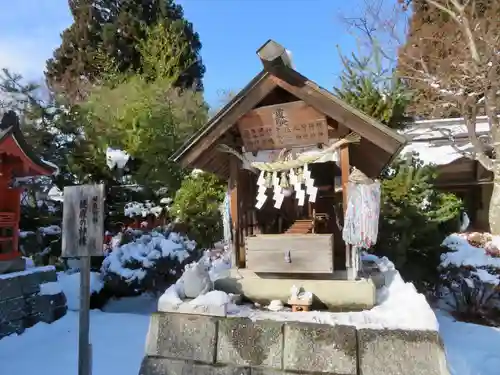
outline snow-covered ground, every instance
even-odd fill
[[[52,324],[40,323],[29,329],[19,336],[14,335],[6,337],[0,340],[0,374],[5,375],[37,375],[41,374],[62,375],[77,375],[78,351],[78,312],[68,311],[66,316]],[[93,375],[107,375],[111,374],[128,375],[137,375],[144,352],[144,347],[147,329],[149,322],[149,313],[130,308],[131,312],[103,312],[99,310],[91,310],[91,339],[93,351]]]
[[[444,342],[446,350],[448,363],[451,375],[497,375],[500,371],[500,337],[500,329],[455,321],[454,319],[442,312],[436,313],[439,322],[440,334]]]

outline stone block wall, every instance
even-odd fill
[[[20,334],[26,329],[39,322],[51,323],[56,320],[65,315],[67,310],[66,303],[66,299],[63,293],[55,291],[49,294],[41,294],[41,284],[57,282],[56,270],[52,267],[42,267],[40,268],[27,271],[0,275],[0,339],[11,334],[16,333]]]
[[[221,317],[175,313],[156,313],[152,315],[146,344],[146,354],[142,363],[139,375],[182,375],[186,374],[233,375],[325,374],[334,375],[422,375],[448,375],[442,343],[437,332],[359,329],[352,326],[334,326],[311,323],[264,321],[254,322],[247,318]]]

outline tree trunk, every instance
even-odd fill
[[[489,218],[490,232],[495,235],[500,235],[500,170],[494,170],[493,183],[493,188],[490,201],[489,210]]]

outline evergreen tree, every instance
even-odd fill
[[[433,182],[437,176],[435,167],[431,165],[425,165],[413,154],[405,158],[400,158],[395,161],[382,180],[382,193],[381,216],[379,231],[380,240],[376,245],[374,250],[378,256],[386,256],[393,261],[400,273],[408,281],[412,281],[421,292],[431,289],[438,281],[438,267],[442,250],[440,245],[446,235],[458,229],[462,203],[455,195],[441,192],[434,187]]]
[[[397,77],[389,74],[389,79],[383,70],[377,58],[377,50],[371,57],[358,58],[354,53],[350,58],[340,55],[345,69],[340,77],[341,84],[340,88],[335,88],[335,93],[343,100],[386,125],[392,128],[397,129],[404,127],[407,119],[405,115],[405,110],[409,100],[408,91]]]
[[[160,23],[146,31],[149,38],[137,47],[143,64],[142,72],[134,74],[119,73],[120,69],[110,69],[118,72],[108,77],[102,84],[90,90],[87,101],[79,106],[81,113],[85,114],[84,131],[91,143],[85,153],[86,162],[79,166],[87,171],[90,167],[89,159],[93,161],[94,172],[89,171],[88,175],[96,177],[96,172],[101,171],[106,163],[104,153],[108,147],[124,150],[138,162],[134,171],[134,181],[154,189],[168,187],[175,190],[179,187],[182,176],[179,166],[173,164],[169,159],[173,152],[184,143],[186,139],[207,121],[207,107],[200,92],[174,87],[179,77],[178,69],[180,57],[190,48],[183,41],[182,35],[173,33],[163,34],[164,25]]]
[[[184,18],[183,9],[172,0],[68,0],[74,23],[62,33],[62,45],[55,50],[52,58],[47,61],[46,77],[51,89],[67,95],[74,100],[84,97],[90,85],[101,79],[106,69],[101,58],[104,55],[113,57],[119,72],[142,72],[144,64],[138,46],[150,36],[147,31],[151,25],[163,24],[165,33],[177,32],[181,33],[188,48],[183,50],[178,67],[182,69],[177,74],[178,78],[174,83],[177,87],[202,89],[202,80],[205,70],[200,56],[201,42],[191,23]]]
[[[200,92],[176,87],[175,83],[179,78],[179,64],[188,48],[180,32],[162,33],[166,26],[160,23],[150,27],[145,31],[148,37],[137,46],[143,66],[140,72],[122,74],[112,58],[108,56],[109,74],[104,75],[101,85],[92,88],[88,93],[86,101],[77,106],[86,139],[85,147],[75,163],[79,170],[76,174],[89,180],[105,182],[108,189],[107,203],[115,214],[109,216],[109,220],[114,222],[123,220],[123,207],[125,203],[132,201],[142,202],[146,200],[154,201],[166,196],[172,198],[179,187],[185,173],[178,165],[171,162],[169,158],[181,144],[207,121],[207,107]],[[105,154],[108,147],[125,151],[133,158],[133,162],[127,165],[127,170],[121,175],[107,167]],[[156,194],[160,191],[165,192],[160,197]]]
[[[387,256],[396,266],[406,280],[414,282],[417,287],[423,291],[430,289],[438,282],[437,268],[441,251],[440,245],[446,234],[457,229],[462,206],[460,201],[454,195],[438,191],[433,184],[437,173],[433,166],[425,165],[419,160],[417,154],[408,157],[398,158],[382,174],[381,179],[382,185],[379,239],[373,250],[378,256]],[[406,107],[409,102],[408,90],[395,77],[388,82],[381,70],[371,69],[370,58],[359,59],[354,54],[352,59],[343,58],[345,68],[341,78],[342,87],[335,89],[338,95],[355,107],[381,122],[395,129],[403,129],[406,123]]]

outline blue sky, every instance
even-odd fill
[[[208,103],[218,105],[223,90],[239,90],[262,68],[255,52],[267,39],[274,39],[291,51],[296,69],[325,88],[331,88],[337,81],[338,75],[342,68],[338,58],[337,44],[347,53],[357,48],[354,38],[348,33],[341,19],[342,14],[352,14],[361,10],[362,0],[178,0],[184,8],[185,16],[192,22],[203,43],[202,57],[207,69],[204,81]],[[60,34],[72,21],[66,0],[0,0],[3,9],[8,9],[0,24],[0,67],[7,67],[28,77],[36,79],[42,77],[45,61],[60,43]]]

